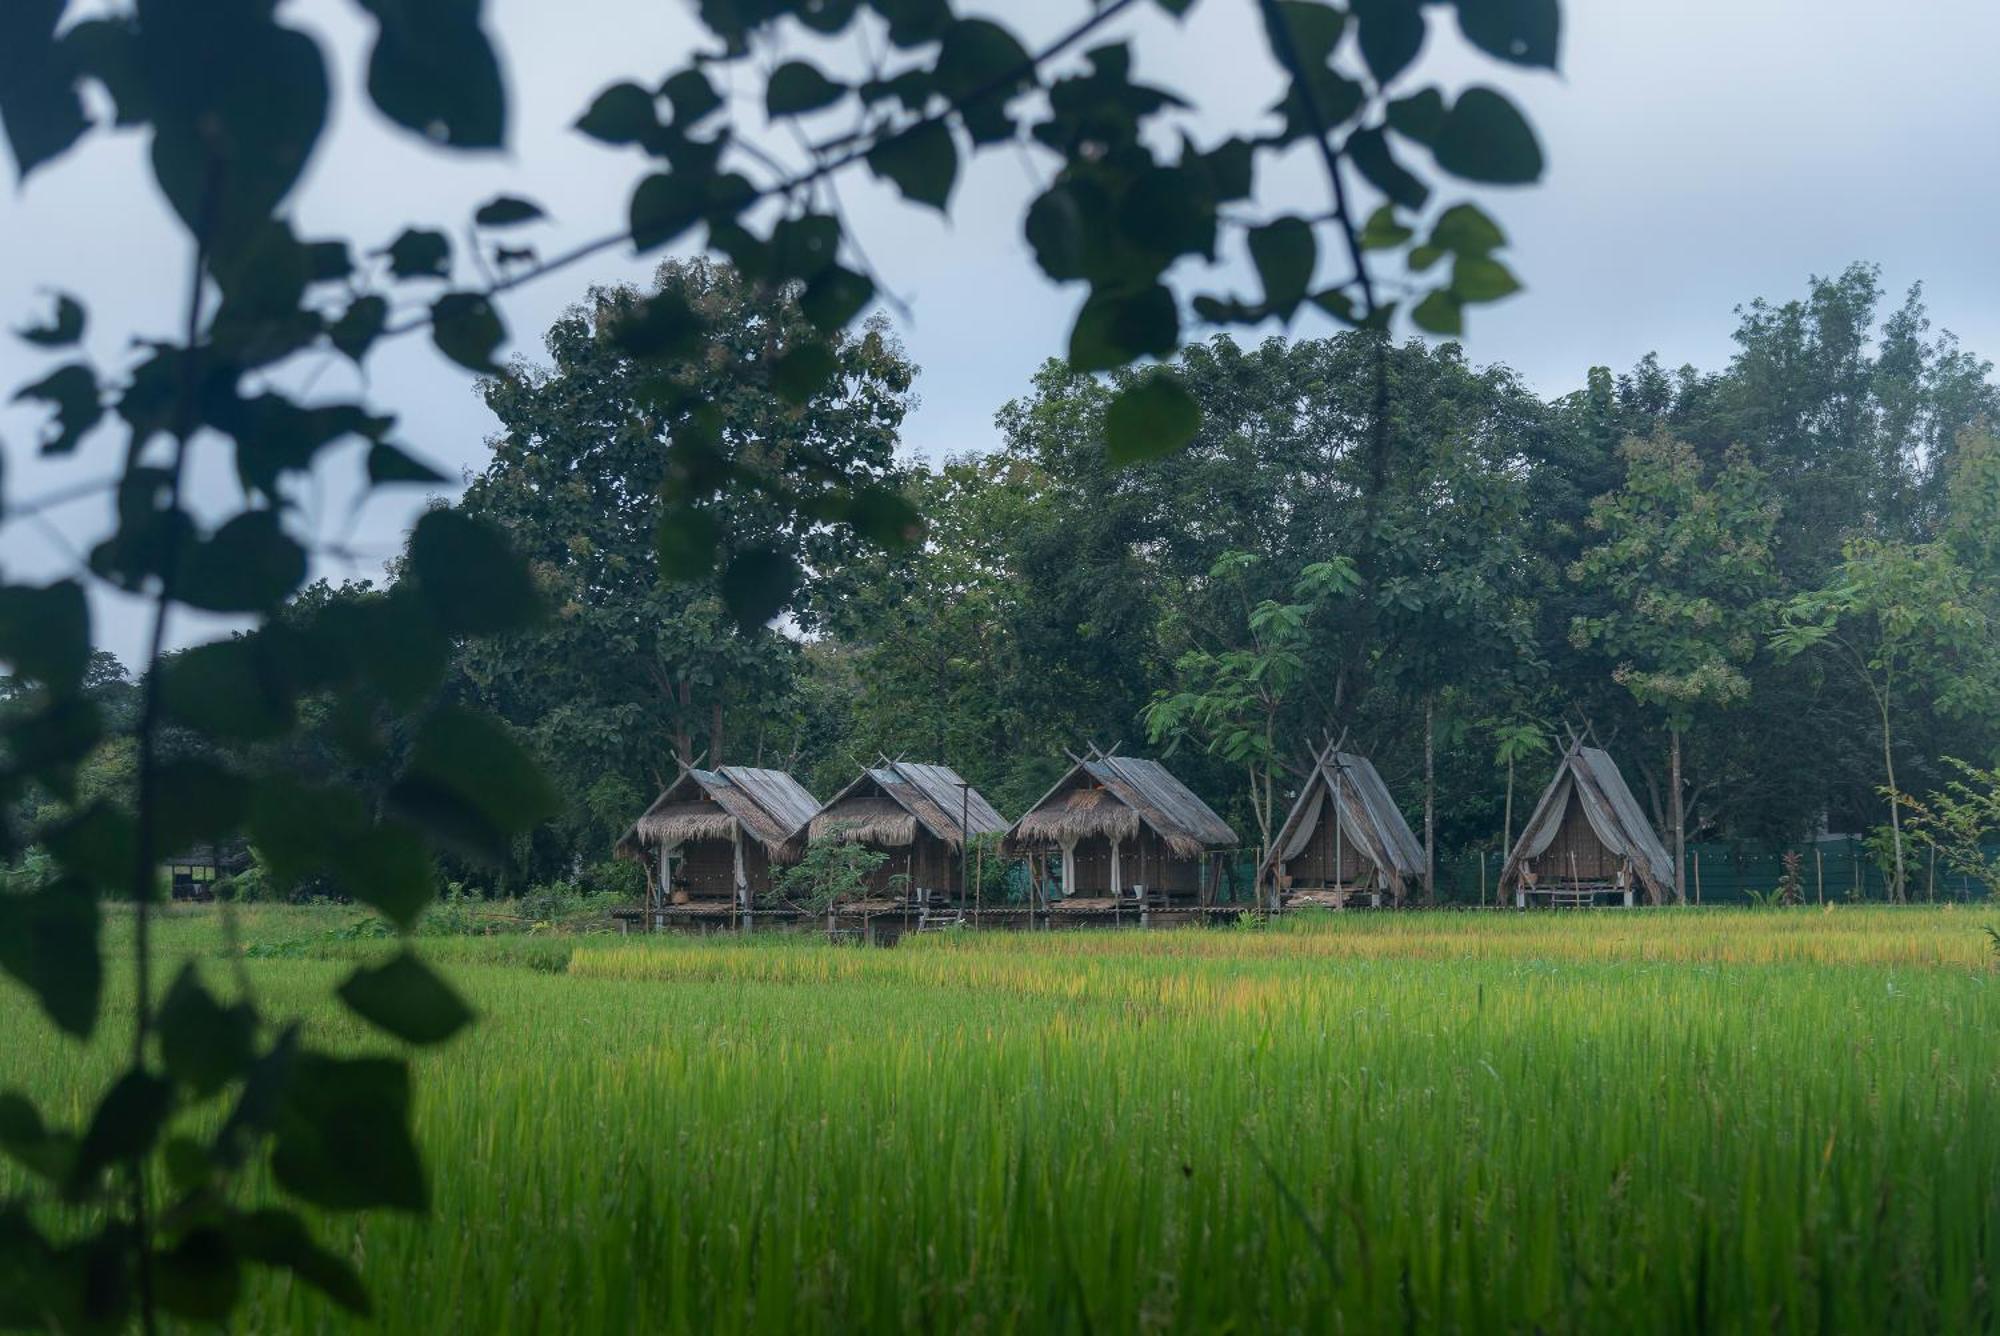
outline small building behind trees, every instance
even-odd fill
[[[1009,831],[1008,848],[1029,860],[1031,881],[1044,903],[1053,885],[1059,885],[1065,908],[1114,907],[1129,900],[1145,908],[1206,907],[1219,898],[1223,873],[1222,852],[1238,846],[1238,836],[1212,809],[1156,760],[1097,753],[1080,760]]]
[[[1636,890],[1642,890],[1651,904],[1665,903],[1673,897],[1673,862],[1607,751],[1583,745],[1582,739],[1573,739],[1507,858],[1499,882],[1503,893],[1511,891],[1519,908],[1536,901],[1583,906],[1608,894],[1632,905]]]
[[[770,890],[773,867],[797,860],[805,827],[820,804],[788,773],[774,769],[723,766],[711,771],[689,766],[628,829],[613,848],[617,856],[641,862],[647,875],[649,921],[672,913],[746,912]]]
[[[950,766],[885,759],[868,768],[811,816],[807,831],[809,841],[838,840],[855,843],[885,854],[884,861],[867,875],[868,899],[894,899],[928,905],[958,902],[964,893],[963,864],[968,838],[1004,833],[1008,824],[986,799]]]
[[[1330,743],[1321,753],[1279,831],[1259,876],[1259,886],[1269,889],[1275,905],[1292,904],[1346,908],[1355,896],[1366,896],[1370,905],[1401,904],[1409,886],[1421,880],[1425,864],[1423,849],[1372,763],[1364,756],[1338,750]]]

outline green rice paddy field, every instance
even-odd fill
[[[1818,1331],[1979,1330],[1994,1327],[1992,1279],[2000,1260],[2000,992],[1983,928],[2000,910],[1847,908],[1333,916],[1260,930],[926,936],[883,950],[788,939],[452,938],[426,943],[482,1015],[474,1030],[417,1060],[420,1135],[433,1170],[433,1217],[321,1217],[321,1237],[352,1253],[392,1331]],[[350,962],[388,945],[331,934],[353,911],[246,910],[244,938],[296,946],[243,964],[267,1011],[303,1013],[324,1038],[357,1049],[380,1043],[329,1001]],[[88,1052],[56,1039],[16,991],[0,1015],[0,1079],[77,1118],[107,1070],[115,1027]],[[344,1319],[310,1292],[261,1275],[240,1322],[243,1330],[336,1328]],[[167,918],[164,954],[210,956],[209,982],[232,986],[219,919],[207,909]]]

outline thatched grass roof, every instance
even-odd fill
[[[762,768],[726,766],[713,771],[688,767],[623,835],[613,848],[619,857],[636,858],[643,848],[668,848],[690,841],[735,839],[738,833],[762,845],[775,861],[794,862],[798,854],[797,838],[818,806],[817,800],[786,772]]]
[[[892,847],[908,846],[915,841],[918,819],[892,799],[885,797],[851,797],[828,804],[808,825],[808,838],[815,841],[828,839]]]
[[[1012,837],[1021,842],[1062,844],[1098,837],[1120,841],[1136,837],[1141,826],[1139,814],[1104,788],[1078,788],[1056,796],[1029,812],[1015,826]]]
[[[1153,831],[1177,857],[1192,859],[1211,849],[1235,847],[1239,841],[1234,831],[1196,795],[1155,760],[1095,753],[1088,759],[1077,762],[1009,832],[1009,844],[1015,847],[1063,843],[1072,831],[1080,838],[1102,835],[1120,839],[1135,835],[1142,824]]]
[[[967,836],[1005,831],[1006,821],[950,767],[902,761],[887,761],[867,769],[816,813],[808,828],[808,839],[839,838],[895,847],[914,843],[919,830],[955,849]]]

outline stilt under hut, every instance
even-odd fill
[[[1516,908],[1536,904],[1591,906],[1606,897],[1630,907],[1639,892],[1653,905],[1671,901],[1674,875],[1671,859],[1609,754],[1574,737],[1504,864],[1499,883],[1502,894],[1512,892]]]
[[[614,855],[640,862],[647,874],[646,924],[653,928],[678,918],[694,922],[743,916],[744,924],[758,899],[770,890],[774,866],[796,862],[802,849],[804,829],[820,805],[790,774],[775,769],[723,766],[712,771],[688,766],[616,842]]]
[[[1276,836],[1258,880],[1277,908],[1285,905],[1345,908],[1363,896],[1371,906],[1402,903],[1407,887],[1422,880],[1424,851],[1373,764],[1365,756],[1340,750],[1331,740],[1317,755],[1313,769]]]
[[[1009,831],[1008,849],[1028,859],[1035,898],[1046,907],[1059,886],[1062,910],[1070,914],[1213,906],[1220,897],[1224,868],[1222,853],[1239,845],[1237,834],[1195,794],[1156,761],[1094,751],[1087,759],[1072,755],[1073,766]]]
[[[888,855],[870,877],[869,900],[927,907],[961,903],[965,888],[963,858],[967,837],[1004,832],[1008,824],[982,795],[949,766],[883,759],[841,790],[812,816],[807,829],[807,841],[846,840]]]

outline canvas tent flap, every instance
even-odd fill
[[[1311,785],[1306,807],[1297,813],[1297,820],[1291,824],[1291,835],[1279,853],[1279,861],[1288,861],[1298,856],[1308,847],[1321,819],[1326,791],[1323,785],[1316,782]]]
[[[1600,749],[1572,745],[1516,843],[1501,874],[1504,881],[1512,877],[1521,864],[1542,854],[1550,847],[1560,829],[1571,798],[1575,796],[1596,839],[1613,855],[1628,860],[1657,891],[1667,888],[1673,880],[1672,862],[1609,754]]]

